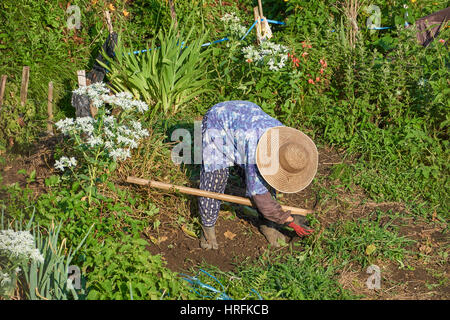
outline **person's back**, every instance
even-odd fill
[[[273,199],[269,190],[272,186],[276,190],[283,185],[291,192],[302,189],[311,181],[317,167],[317,150],[312,140],[298,130],[284,126],[281,122],[265,113],[258,105],[248,101],[233,100],[219,103],[213,106],[205,115],[202,122],[202,165],[200,173],[200,189],[213,192],[224,193],[229,174],[229,167],[239,164],[245,171],[247,193],[253,200],[263,218],[263,222],[260,229],[272,245],[278,246],[278,239],[285,239],[273,224],[292,224],[294,220],[289,211],[283,211],[277,201]],[[205,249],[218,249],[214,228],[220,209],[220,200],[203,197],[199,197],[199,209],[202,225],[201,247]],[[261,139],[267,132],[281,138],[273,144],[277,148],[273,154],[277,170],[269,175],[266,171],[262,177],[258,164],[262,169],[263,162],[257,159],[257,152],[258,146],[265,145],[261,148],[266,149],[267,139]],[[306,235],[310,233],[299,225],[292,225],[298,234]],[[273,183],[268,185],[267,178]],[[285,185],[291,184],[290,188]]]
[[[207,171],[212,171],[222,169],[236,164],[241,166],[246,165],[256,165],[255,153],[258,141],[264,132],[271,127],[283,126],[281,122],[265,113],[259,106],[251,102],[247,101],[234,100],[219,103],[213,106],[205,115],[203,121],[203,162]]]

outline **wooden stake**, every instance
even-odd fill
[[[91,115],[94,119],[97,114],[98,112],[98,109],[92,105],[92,102],[90,105],[90,109]]]
[[[85,70],[78,70],[77,73],[78,81],[78,85],[81,86],[86,86],[86,75]]]
[[[265,16],[263,14],[262,1],[260,0],[258,0],[259,14],[259,15],[261,18]]]
[[[173,0],[168,0],[170,8],[171,17],[174,22],[174,28],[177,29],[177,25],[178,25],[176,13],[174,5]]]
[[[47,131],[49,135],[53,135],[53,125],[52,127],[53,121],[53,113],[52,109],[53,95],[53,83],[54,82],[50,81],[48,87],[48,101],[47,110],[48,116],[47,127]]]
[[[263,40],[267,40],[271,38],[272,37],[272,33],[268,22],[267,21],[267,20],[263,13],[262,1],[260,0],[258,0],[259,14],[260,19],[265,21],[260,22],[260,38]]]
[[[3,100],[6,86],[7,75],[2,75],[1,79],[0,88],[0,108],[1,108],[3,104]]]
[[[257,42],[258,45],[261,44],[261,38],[262,40],[261,33],[261,19],[259,13],[258,7],[254,7],[253,9],[254,13],[254,20],[257,21],[257,22],[255,26]]]
[[[253,203],[247,198],[236,196],[228,195],[220,193],[212,192],[199,189],[181,186],[177,186],[172,184],[164,183],[156,181],[143,179],[135,177],[128,176],[126,182],[141,185],[148,185],[155,188],[187,194],[198,196],[211,198],[244,205],[252,207]],[[282,209],[286,211],[290,210],[292,215],[306,215],[315,212],[312,210],[304,209],[288,206],[281,205]]]
[[[22,76],[21,90],[20,92],[21,104],[23,107],[26,103],[28,90],[29,79],[30,67],[28,66],[24,66],[23,69]]]
[[[113,28],[111,19],[110,14],[110,12],[109,11],[105,11],[105,14],[107,25],[108,30],[110,34],[113,33]]]

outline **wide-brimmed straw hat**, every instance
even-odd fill
[[[256,163],[261,175],[267,182],[271,186],[278,191],[286,193],[293,193],[301,191],[309,185],[313,179],[317,171],[318,165],[318,153],[316,145],[307,135],[300,131],[290,127],[280,126],[268,129],[261,137],[257,144],[256,153]]]

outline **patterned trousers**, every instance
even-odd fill
[[[200,173],[200,189],[220,193],[224,193],[227,183],[229,175],[229,168],[225,168],[220,170],[216,170],[211,172],[205,172],[203,166]],[[214,226],[218,217],[221,203],[221,200],[203,197],[199,197],[198,200],[199,209],[199,213],[201,218],[202,225],[208,227]]]
[[[203,190],[221,193],[224,193],[227,183],[229,175],[229,168],[225,168],[220,170],[216,170],[211,172],[205,172],[202,164],[200,175],[200,189]],[[214,226],[217,220],[219,213],[221,202],[222,201],[214,199],[203,197],[198,197],[199,212],[201,220],[203,226],[209,227]],[[202,135],[204,138],[206,129],[206,124],[208,117],[208,113],[206,113],[203,118],[202,123]]]

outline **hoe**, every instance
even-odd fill
[[[197,196],[206,197],[239,204],[252,207],[254,206],[250,199],[242,197],[207,191],[199,189],[181,186],[177,186],[172,184],[166,183],[129,176],[128,175],[126,182],[141,185],[148,185],[151,187],[155,188]],[[281,205],[282,209],[286,211],[290,210],[292,214],[297,215],[301,215],[305,216],[310,213],[313,213],[313,210],[303,209],[289,206]]]

